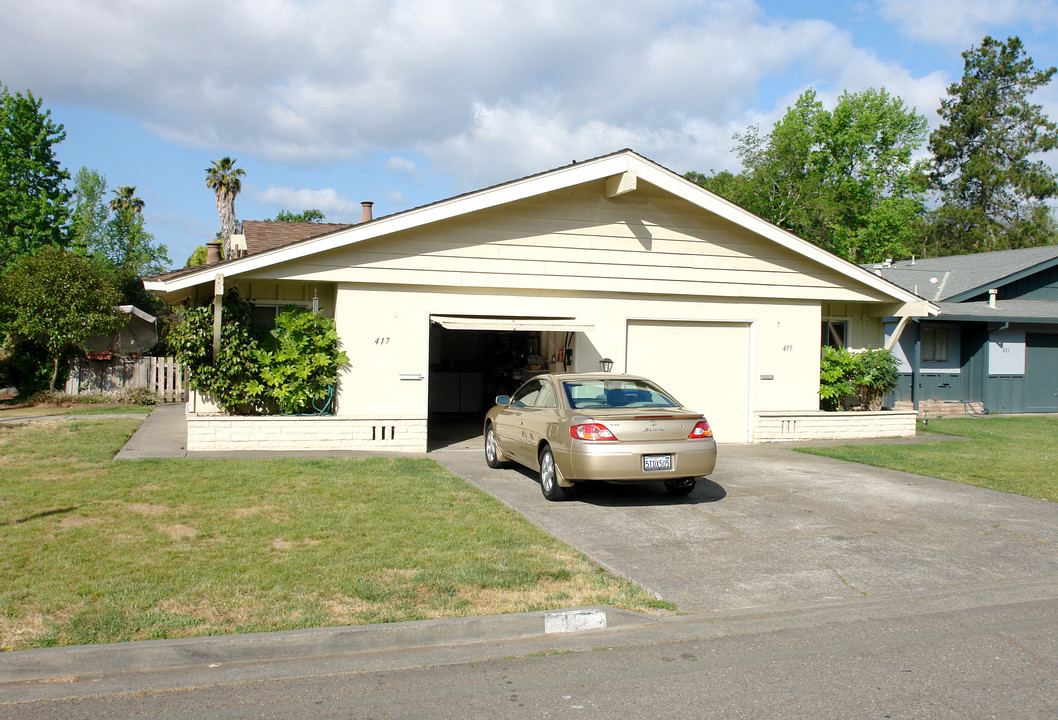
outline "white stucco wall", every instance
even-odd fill
[[[481,293],[406,287],[398,294],[391,287],[344,284],[338,287],[336,315],[338,332],[350,362],[339,378],[338,416],[365,419],[387,414],[426,419],[428,408],[430,315],[469,315],[575,317],[577,322],[593,326],[591,330],[576,335],[574,371],[598,371],[598,359],[604,355],[615,360],[613,372],[625,372],[628,319],[737,323],[750,327],[752,336],[745,380],[750,392],[748,419],[757,410],[790,410],[813,411],[818,409],[818,339],[820,312],[818,304],[798,302],[642,298],[634,296],[587,296],[571,298],[544,289],[537,295],[517,291]],[[696,381],[722,392],[726,379],[697,372]],[[700,347],[700,357],[728,352],[729,347]],[[736,440],[752,440],[752,427]],[[694,374],[697,363],[690,357],[687,372]]]

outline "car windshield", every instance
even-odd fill
[[[570,407],[574,409],[669,407],[679,407],[678,403],[659,388],[644,380],[599,378],[595,379],[569,380],[562,383],[564,392]]]

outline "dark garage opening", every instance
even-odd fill
[[[510,394],[529,377],[555,368],[564,369],[567,347],[572,346],[572,334],[517,330],[448,329],[435,322],[430,325],[430,355],[428,425],[428,446],[430,450],[473,439],[481,435],[484,415],[493,404],[497,395]],[[563,348],[561,353],[548,347]]]

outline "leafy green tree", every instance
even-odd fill
[[[145,204],[143,200],[136,196],[135,191],[135,186],[122,186],[112,192],[114,196],[110,202],[110,210],[116,214],[125,211],[133,211],[141,214]]]
[[[933,155],[932,181],[941,195],[942,204],[933,218],[930,237],[934,252],[941,254],[994,250],[1042,244],[1054,241],[1053,223],[1039,214],[1043,202],[1058,195],[1058,178],[1039,156],[1058,145],[1058,127],[1048,119],[1041,106],[1030,102],[1030,95],[1051,81],[1057,68],[1037,69],[1017,36],[1001,42],[987,35],[979,46],[964,52],[964,72],[961,81],[951,84],[938,112],[943,122],[930,136],[929,148]]]
[[[735,137],[743,170],[736,175],[725,171],[708,176],[688,172],[688,178],[772,222],[851,261],[865,263],[908,254],[921,238],[926,184],[925,164],[912,156],[925,140],[926,119],[883,90],[870,89],[859,93],[842,93],[833,111],[828,111],[812,90],[805,91],[767,136],[755,125]]]
[[[238,160],[225,156],[206,168],[206,185],[215,191],[216,204],[220,223],[220,229],[223,246],[224,257],[232,257],[230,242],[231,235],[236,233],[237,224],[234,201],[241,190],[241,177],[245,176],[245,171],[235,165]]]
[[[151,304],[148,294],[136,291],[142,276],[165,271],[171,263],[165,245],[156,243],[153,235],[147,231],[142,213],[144,201],[135,195],[135,186],[123,186],[114,191],[111,200],[106,201],[107,179],[96,171],[82,167],[75,176],[71,210],[70,245],[76,251],[96,261],[105,275],[116,285],[122,288],[126,301],[148,310],[144,302]]]
[[[283,222],[322,222],[325,218],[324,213],[317,209],[308,209],[304,210],[300,213],[295,213],[283,209],[277,215],[274,221]]]
[[[109,243],[106,237],[110,213],[105,197],[107,190],[107,182],[105,177],[97,171],[82,166],[74,177],[74,184],[70,202],[71,208],[71,220],[69,232],[69,245],[74,251],[86,256],[93,254]]]
[[[70,174],[60,166],[54,149],[66,136],[63,126],[52,121],[50,110],[42,109],[42,100],[35,98],[31,92],[11,94],[5,85],[0,85],[0,269],[21,256],[33,253],[48,245],[63,245],[67,236],[69,192],[65,186]]]
[[[49,245],[34,255],[23,255],[11,263],[0,278],[0,326],[11,336],[37,342],[46,349],[52,367],[49,388],[54,390],[63,353],[69,346],[78,344],[90,335],[110,335],[118,331],[125,320],[114,310],[120,299],[119,293],[90,260],[55,245]]]

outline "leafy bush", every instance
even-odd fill
[[[337,369],[348,361],[344,352],[338,350],[338,340],[333,319],[316,316],[302,308],[290,307],[278,315],[276,329],[269,335],[251,321],[252,304],[242,300],[232,289],[223,301],[220,353],[215,363],[213,356],[213,310],[211,304],[184,311],[176,318],[170,330],[169,341],[179,361],[189,367],[189,387],[206,393],[226,411],[235,414],[256,414],[277,411],[289,414],[313,411],[313,403],[324,402],[337,380]]]
[[[856,356],[858,373],[854,380],[861,405],[872,411],[880,410],[885,396],[893,392],[898,383],[898,361],[892,352],[884,349],[860,351]]]
[[[302,308],[288,308],[277,316],[275,329],[258,354],[265,394],[277,404],[283,414],[310,412],[327,400],[331,388],[337,383],[337,368],[349,361],[345,353],[337,350],[338,339],[333,320],[321,318]]]
[[[870,410],[881,410],[883,398],[894,390],[898,382],[898,362],[893,353],[885,349],[869,350],[853,353],[844,348],[825,347],[821,358],[820,387],[819,393],[823,410],[839,410],[845,407],[850,396],[855,396],[860,406]]]
[[[846,348],[823,347],[820,376],[820,388],[819,392],[822,410],[841,410],[844,405],[845,398],[855,393],[855,386],[853,380],[856,364],[855,358]]]
[[[260,371],[257,353],[261,330],[251,322],[252,304],[242,300],[233,289],[223,300],[220,353],[217,358],[213,358],[213,305],[209,304],[176,312],[169,334],[169,343],[179,361],[189,368],[188,387],[208,394],[225,411],[240,414],[247,414],[261,411],[261,385],[257,380]]]

